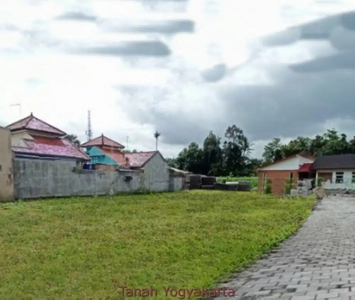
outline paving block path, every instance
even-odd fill
[[[297,233],[276,248],[268,255],[241,273],[232,281],[221,286],[223,287],[232,288],[236,291],[234,299],[241,299],[245,300],[260,299],[310,300],[339,299],[355,300],[355,198],[341,197],[329,197],[322,200]],[[219,297],[215,299],[232,299],[230,298]]]

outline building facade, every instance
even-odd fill
[[[280,160],[273,163],[268,164],[258,169],[258,189],[259,193],[264,193],[268,185],[273,195],[281,196],[287,194],[287,190],[294,188],[297,181],[303,178],[309,178],[313,175],[313,171],[310,168],[315,159],[314,157],[305,153],[299,153],[299,154],[288,157]]]
[[[11,135],[10,131],[4,128],[0,127],[0,200],[10,200],[14,198],[14,192],[13,171],[13,157],[11,147]]]

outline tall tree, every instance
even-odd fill
[[[176,159],[176,163],[178,168],[183,170],[187,170],[196,174],[200,174],[202,172],[203,150],[199,147],[197,143],[193,142],[188,146],[189,147],[183,149],[183,151],[181,151]]]
[[[244,134],[242,130],[235,125],[233,125],[228,127],[225,133],[225,139],[223,147],[224,165],[224,169],[227,174],[231,174],[235,176],[241,176],[245,175],[245,172],[248,161],[248,156],[251,151],[251,147],[249,142],[247,138]]]
[[[73,134],[68,134],[70,135],[66,135],[64,138],[68,140],[74,144],[75,146],[80,147],[80,143],[81,144],[77,136]]]
[[[295,140],[291,140],[287,145],[282,145],[280,148],[282,157],[287,157],[302,152],[310,152],[311,139],[307,137],[302,137],[298,136]]]
[[[282,147],[280,138],[275,138],[264,147],[264,151],[262,157],[263,157],[265,162],[268,163],[273,162],[277,160],[282,158],[281,145]]]
[[[221,143],[221,139],[211,131],[210,132],[209,134],[204,141],[203,146],[203,162],[202,173],[204,174],[211,175],[215,175],[221,173],[222,169],[222,150],[220,145]]]
[[[161,133],[157,131],[154,133],[154,136],[156,140],[156,151],[158,151],[158,140],[161,135]]]

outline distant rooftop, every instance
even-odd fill
[[[7,126],[6,128],[13,132],[15,131],[24,130],[29,130],[55,134],[59,136],[64,136],[67,134],[66,133],[59,129],[37,118],[31,113],[28,117],[22,119]]]
[[[102,134],[102,135],[96,138],[82,144],[81,147],[85,147],[83,148],[94,146],[106,146],[120,149],[124,149],[125,147],[121,144],[111,139],[106,137]]]
[[[48,157],[49,156],[74,158],[87,161],[90,160],[90,157],[82,151],[76,147],[69,141],[63,138],[57,137],[58,138],[39,137],[33,136],[33,140],[25,139],[24,140],[26,146],[24,147],[12,146],[12,150],[16,153],[23,154],[28,154]]]
[[[128,153],[124,153],[125,157],[129,159],[129,165],[133,168],[140,168],[144,166],[158,151],[149,151],[147,152],[138,152]]]

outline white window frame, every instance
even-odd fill
[[[335,177],[335,183],[344,183],[344,172],[336,172]]]

